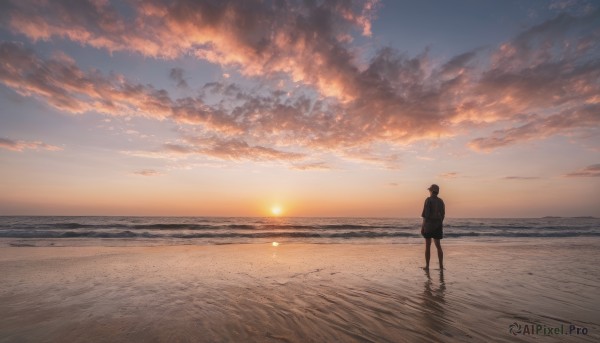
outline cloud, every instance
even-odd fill
[[[520,176],[509,176],[502,178],[505,180],[533,180],[540,179],[540,177],[521,176]]]
[[[33,141],[13,140],[5,138],[0,138],[0,148],[13,151],[21,152],[25,150],[36,150],[59,151],[64,149],[57,146],[47,144],[43,142],[39,141]]]
[[[145,176],[159,176],[164,174],[160,172],[152,169],[143,169],[145,170],[141,170],[133,172],[134,175]]]
[[[376,148],[369,146],[362,146],[355,148],[350,148],[338,151],[339,156],[348,160],[363,164],[367,163],[373,165],[387,169],[400,169],[401,165],[401,158],[400,154],[393,152],[380,152]]]
[[[593,2],[588,0],[555,0],[551,1],[548,8],[552,10],[563,11],[568,10],[573,12],[586,13],[593,11],[595,6]]]
[[[176,82],[176,86],[180,88],[189,88],[188,84],[184,78],[184,73],[183,69],[179,68],[172,68],[170,71],[169,76],[172,80]]]
[[[198,150],[202,154],[228,160],[242,160],[246,159],[258,161],[281,160],[293,161],[304,158],[304,154],[298,153],[281,151],[273,148],[255,145],[253,147],[243,140],[235,139],[229,139],[227,140],[214,142],[206,148]]]
[[[504,146],[548,137],[560,133],[570,133],[599,127],[600,123],[600,103],[591,105],[582,105],[575,109],[568,109],[558,114],[546,117],[536,117],[525,124],[521,126],[507,129],[494,131],[491,136],[474,139],[468,144],[472,149],[480,151],[489,151]]]
[[[158,149],[153,151],[145,150],[123,150],[119,152],[122,154],[135,157],[144,158],[157,159],[161,159],[175,161],[185,158],[185,156],[181,155],[174,154],[167,151],[159,151]]]
[[[600,62],[597,57],[600,49],[600,10],[577,16],[564,13],[532,27],[497,47],[464,52],[443,63],[435,63],[427,51],[415,56],[408,56],[388,47],[378,49],[367,62],[351,44],[356,35],[369,37],[378,1],[218,1],[170,1],[154,0],[114,6],[109,1],[77,1],[58,0],[53,2],[11,1],[3,3],[3,24],[34,41],[65,39],[111,52],[126,51],[153,58],[170,59],[191,56],[214,63],[259,80],[264,87],[246,89],[231,82],[209,82],[200,96],[173,98],[167,91],[130,81],[121,75],[103,75],[97,70],[82,71],[67,55],[45,59],[15,43],[1,43],[0,48],[0,81],[24,96],[35,97],[62,111],[69,113],[99,112],[109,116],[136,115],[196,127],[203,137],[220,137],[218,142],[187,142],[178,148],[167,145],[153,154],[199,154],[227,160],[268,160],[297,161],[326,150],[342,158],[374,162],[387,167],[398,167],[398,154],[384,152],[391,146],[403,145],[422,140],[438,140],[490,125],[503,126],[490,135],[473,139],[468,146],[475,150],[486,151],[556,135],[568,135],[598,125]],[[172,68],[168,76],[182,88],[187,85],[182,68]],[[369,148],[378,143],[389,145],[379,150]]]
[[[200,1],[184,0],[175,2],[163,0],[153,0],[133,3],[128,6],[122,2],[118,8],[107,1],[79,1],[75,4],[66,0],[58,0],[51,3],[18,0],[4,4],[9,28],[34,40],[45,40],[64,38],[86,45],[111,51],[132,51],[146,56],[172,59],[188,53],[214,63],[238,66],[246,75],[259,75],[283,72],[292,75],[294,80],[320,85],[325,93],[338,94],[345,80],[343,69],[354,68],[349,62],[347,52],[339,43],[349,41],[348,33],[355,30],[368,37],[371,33],[371,24],[378,1],[332,1],[316,2],[296,1],[266,2],[258,0],[240,1]]]
[[[316,161],[304,153],[294,152],[257,145],[252,144],[240,139],[232,139],[220,137],[191,137],[187,136],[183,141],[175,143],[166,143],[161,147],[153,151],[122,151],[122,153],[131,156],[147,158],[163,159],[173,161],[198,160],[199,157],[204,165],[216,161],[243,161],[266,162],[282,163],[292,170],[328,170],[332,169],[331,165],[327,162],[323,161]]]
[[[341,132],[366,132],[359,137],[359,143],[374,134],[374,139],[386,139],[405,142],[431,135],[439,135],[441,127],[435,105],[424,105],[438,97],[435,90],[429,90],[423,83],[426,77],[424,56],[407,58],[390,49],[382,49],[373,59],[368,68],[361,70],[355,62],[356,58],[344,39],[339,37],[358,27],[363,35],[368,35],[377,1],[283,2],[276,6],[260,1],[252,2],[222,1],[217,4],[209,1],[180,1],[174,4],[160,1],[147,1],[131,9],[135,20],[127,20],[108,2],[83,2],[75,7],[64,1],[57,1],[48,8],[36,2],[12,2],[7,12],[10,28],[35,40],[62,37],[87,45],[112,51],[133,51],[151,57],[174,58],[191,52],[199,58],[227,66],[237,66],[243,74],[265,77],[285,74],[295,81],[315,88],[322,95],[350,105],[336,108],[326,115],[333,118],[344,119],[345,123],[326,122],[316,130],[326,130],[340,126],[339,132],[320,135],[320,144],[346,145],[356,141],[358,134],[350,135]],[[193,123],[209,118],[216,120],[225,118],[224,113],[214,113],[189,99],[181,99],[175,113],[178,120]],[[130,110],[139,108],[158,118],[165,118],[164,103],[147,100],[140,103],[114,104],[113,110]],[[95,108],[62,93],[62,98],[47,97],[53,105],[79,114]],[[160,98],[158,91],[139,85],[126,88],[142,99],[152,96]],[[173,77],[179,77],[179,71],[175,69]],[[245,106],[255,106],[250,99]],[[219,122],[220,126],[232,123]]]
[[[459,173],[457,172],[448,172],[446,173],[445,173],[438,175],[440,178],[449,179],[455,178],[459,177]]]
[[[550,3],[549,7],[550,9],[554,9],[563,10],[569,7],[571,7],[577,4],[579,2],[576,0],[555,0]]]
[[[276,161],[281,160],[290,162],[302,160],[307,156],[302,153],[284,151],[259,145],[251,145],[242,139],[226,138],[220,138],[214,137],[188,137],[185,145],[168,143],[163,146],[165,152],[177,155],[183,155],[196,154],[226,160],[240,161],[244,160],[259,161]]]
[[[329,170],[333,168],[327,163],[325,162],[308,162],[306,163],[295,163],[291,164],[291,169],[300,170]]]
[[[600,61],[597,57],[600,47],[598,40],[600,32],[600,10],[589,14],[578,17],[563,13],[552,19],[526,30],[510,41],[501,45],[492,55],[490,68],[484,71],[475,85],[477,89],[462,100],[462,107],[467,111],[455,118],[467,122],[505,123],[505,129],[495,131],[491,136],[474,139],[468,145],[475,150],[488,151],[508,145],[546,138],[553,135],[571,135],[575,132],[597,126],[599,122],[598,112],[600,85],[597,81],[600,77]]]
[[[141,116],[159,120],[170,119],[184,123],[202,125],[211,130],[228,130],[235,132],[240,130],[232,117],[217,109],[210,108],[201,99],[188,97],[173,100],[166,90],[159,90],[149,85],[144,85],[132,82],[120,75],[105,76],[95,70],[86,72],[78,68],[72,61],[65,59],[42,59],[19,43],[3,42],[0,46],[0,58],[3,62],[0,66],[0,81],[24,96],[30,96],[46,101],[50,106],[67,113],[77,114],[88,112],[97,112],[111,116],[122,116],[126,115]]]
[[[594,164],[570,173],[563,175],[566,177],[600,177],[600,164]]]

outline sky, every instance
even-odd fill
[[[508,1],[246,0],[242,1],[168,0],[5,0],[0,5],[0,215],[272,216],[275,208],[285,216],[419,217],[429,185],[437,183],[449,217],[600,216],[600,5],[596,1],[576,0],[542,1]]]

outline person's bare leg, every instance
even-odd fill
[[[434,239],[434,240],[438,255],[440,269],[443,270],[443,252],[440,239]]]
[[[428,270],[429,268],[430,258],[430,254],[431,240],[433,239],[429,238],[424,238],[426,239],[426,243],[425,256],[426,265],[423,269]]]

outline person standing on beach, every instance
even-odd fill
[[[425,238],[426,242],[425,257],[426,265],[424,269],[428,270],[430,261],[430,249],[432,240],[433,238],[438,254],[438,256],[440,269],[443,269],[443,252],[440,241],[443,237],[443,222],[445,215],[445,205],[442,199],[438,197],[439,191],[439,185],[433,184],[428,188],[430,195],[425,201],[422,213],[423,221],[421,231],[422,236]]]

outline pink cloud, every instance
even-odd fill
[[[445,179],[450,179],[459,177],[459,173],[455,172],[448,172],[438,175],[438,176]]]
[[[212,141],[206,146],[190,140],[177,148],[165,145],[159,153],[184,154],[195,153],[225,159],[279,160],[293,161],[305,158],[308,153],[329,150],[345,158],[397,166],[398,156],[367,149],[373,144],[383,142],[392,146],[448,137],[490,124],[504,124],[506,128],[470,141],[471,149],[485,151],[559,134],[567,135],[597,124],[600,65],[594,55],[599,46],[600,11],[578,16],[564,14],[526,30],[489,53],[482,50],[466,52],[438,65],[433,65],[427,52],[411,58],[387,47],[377,51],[366,65],[359,64],[360,56],[349,46],[353,34],[369,35],[378,1],[281,2],[278,6],[262,1],[146,1],[129,8],[127,17],[105,1],[81,1],[76,4],[61,0],[52,2],[13,1],[5,5],[9,28],[34,40],[68,39],[86,45],[111,51],[129,51],[156,58],[175,58],[188,54],[270,81],[282,78],[305,86],[298,89],[255,92],[230,83],[208,83],[203,91],[220,100],[215,104],[206,104],[203,97],[174,99],[167,91],[136,83],[117,75],[104,76],[97,71],[82,71],[66,56],[45,60],[17,44],[4,42],[0,47],[0,81],[25,96],[33,96],[62,111],[72,113],[99,112],[108,115],[138,115],[203,128],[203,137],[218,136],[220,141]],[[186,78],[183,70],[175,68],[169,73],[172,80],[184,88]]]
[[[300,170],[304,171],[307,170],[331,170],[332,168],[328,163],[324,162],[305,162],[303,163],[295,163],[291,164],[291,169]]]
[[[24,96],[32,96],[45,101],[51,106],[64,112],[76,114],[94,111],[112,116],[134,115],[163,120],[168,118],[185,123],[203,125],[210,129],[236,132],[240,130],[232,117],[218,110],[206,106],[201,100],[189,97],[173,100],[166,91],[128,81],[123,76],[117,75],[106,77],[94,70],[86,72],[80,69],[71,61],[63,58],[59,60],[52,59],[44,60],[35,55],[32,51],[25,49],[20,43],[0,43],[0,57],[4,63],[0,67],[0,81]]]
[[[600,126],[600,104],[594,104],[573,109],[569,109],[557,114],[546,117],[536,117],[523,125],[502,130],[494,131],[491,136],[474,139],[468,145],[473,149],[479,151],[489,151],[504,146],[545,138],[559,133],[564,134],[572,133],[586,130]]]
[[[145,176],[159,176],[164,174],[160,172],[152,169],[143,169],[145,170],[141,170],[133,172],[134,175]]]
[[[33,141],[13,140],[5,138],[0,138],[0,148],[13,151],[21,152],[25,150],[36,150],[59,151],[64,149],[57,146],[47,144],[43,142],[39,141]]]
[[[178,155],[195,154],[212,157],[225,160],[232,160],[237,161],[242,160],[265,161],[277,160],[290,161],[298,161],[303,159],[307,156],[302,153],[288,152],[260,145],[251,145],[242,139],[213,137],[207,138],[193,137],[195,138],[187,138],[187,145],[173,144],[164,144],[164,151],[170,153]]]
[[[282,73],[289,75],[291,79],[315,87],[325,96],[332,96],[343,102],[360,99],[366,90],[371,93],[379,88],[369,78],[382,76],[373,68],[368,69],[370,75],[363,75],[355,64],[352,52],[337,37],[342,33],[346,34],[353,28],[359,28],[365,36],[370,34],[370,24],[378,1],[358,1],[312,3],[306,2],[285,2],[277,6],[270,6],[264,2],[242,2],[224,1],[217,3],[205,1],[180,1],[176,3],[157,1],[147,1],[133,8],[134,18],[128,20],[119,16],[118,12],[107,2],[80,2],[76,7],[62,1],[57,1],[47,8],[42,4],[19,1],[9,6],[10,24],[13,30],[20,32],[35,40],[62,37],[109,51],[125,50],[138,52],[147,56],[173,58],[189,52],[215,63],[238,66],[243,73],[249,75],[275,75]],[[198,116],[183,112],[179,117],[183,120]],[[29,29],[24,20],[37,29]],[[86,111],[82,107],[73,109],[79,112]],[[381,99],[387,94],[381,94],[377,98]],[[389,136],[395,134],[388,129]],[[401,102],[395,107],[403,107]]]

